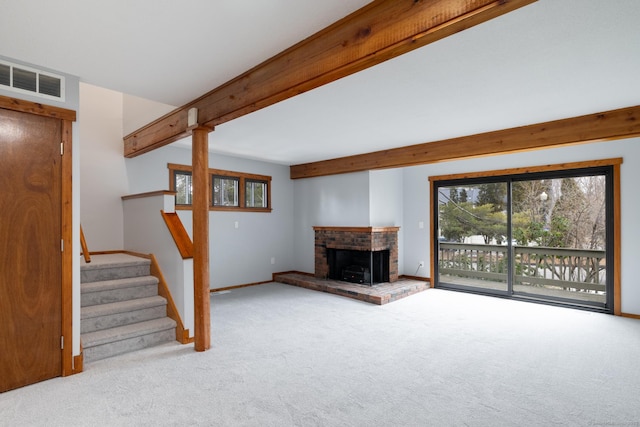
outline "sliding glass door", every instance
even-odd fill
[[[433,186],[437,237],[435,256],[435,286],[538,301],[584,307],[600,311],[612,311],[612,272],[607,273],[610,256],[607,252],[607,244],[612,231],[612,200],[611,167],[514,175],[487,178],[447,180],[439,181]]]
[[[489,183],[470,183],[459,185],[446,185],[438,188],[438,213],[439,281],[464,288],[484,290],[488,292],[501,293],[508,292],[509,262],[508,237],[509,233],[506,210],[508,199],[508,186],[505,182]]]

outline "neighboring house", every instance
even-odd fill
[[[295,180],[289,178],[289,166],[254,160],[210,154],[209,167],[272,176],[271,201],[273,210],[269,213],[233,212],[210,212],[211,288],[219,288],[268,281],[274,272],[294,270],[309,273],[314,271],[314,243],[312,226],[399,226],[399,274],[415,275],[418,262],[430,259],[429,176],[621,157],[623,162],[621,169],[621,312],[640,318],[640,290],[635,267],[637,250],[636,245],[640,240],[640,224],[636,219],[640,206],[640,194],[635,187],[640,178],[640,137],[613,141],[457,161]],[[66,75],[67,94],[65,102],[50,104],[77,111],[78,116],[73,128],[73,240],[78,243],[81,221],[91,251],[128,249],[124,246],[124,220],[121,196],[169,189],[168,163],[191,164],[191,150],[178,146],[168,146],[132,159],[125,159],[122,154],[122,136],[173,108],[109,90],[81,83],[77,77]],[[80,354],[79,329],[79,259],[73,258],[73,356]],[[0,88],[0,95],[40,102],[39,98],[18,95]],[[179,211],[184,223],[190,224],[190,211]],[[431,276],[427,266],[417,274],[423,277]],[[215,131],[209,137],[212,142],[216,139]],[[4,58],[19,63],[20,58]]]

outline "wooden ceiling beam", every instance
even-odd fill
[[[290,178],[296,179],[380,169],[402,167],[510,153],[557,147],[566,145],[631,138],[640,136],[640,105],[627,108],[502,130],[391,149],[322,161],[290,166]]]
[[[188,135],[187,110],[197,108],[199,112],[199,124],[213,127],[357,72],[529,4],[538,0],[376,0],[371,3],[223,85],[132,133],[124,138],[124,157],[133,157],[171,143]]]

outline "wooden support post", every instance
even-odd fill
[[[199,126],[192,130],[193,215],[193,247],[194,281],[194,310],[195,320],[194,324],[195,346],[195,351],[205,351],[210,348],[210,288],[209,265],[209,209],[210,191],[208,167],[208,135],[212,128]]]

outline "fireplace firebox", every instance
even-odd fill
[[[346,250],[341,249],[327,248],[327,259],[329,267],[329,279],[340,280],[356,283],[371,285],[378,283],[389,282],[389,250],[373,251]]]
[[[394,282],[398,280],[398,233],[399,227],[335,227],[315,226],[315,278],[326,278],[370,285],[377,283]]]

